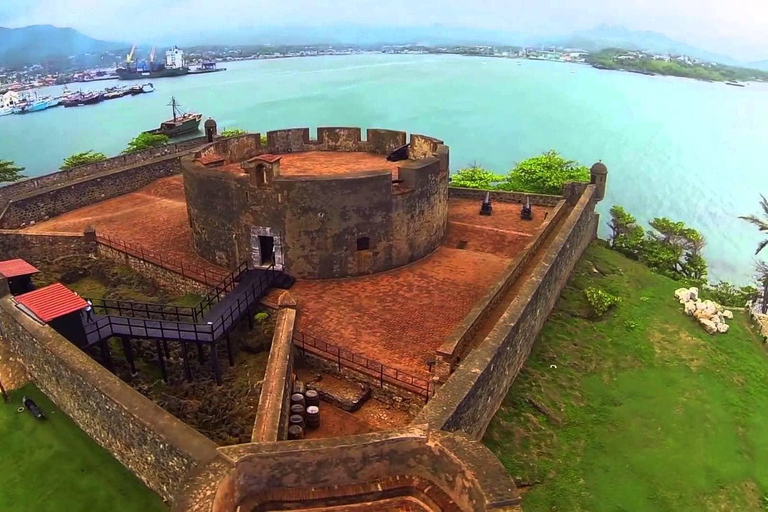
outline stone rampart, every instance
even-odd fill
[[[57,404],[78,426],[163,498],[169,500],[189,469],[207,464],[217,456],[215,444],[134,390],[48,326],[40,324],[17,308],[9,295],[0,300],[0,326],[2,330],[2,341],[23,363],[29,374],[41,390]]]
[[[189,150],[201,145],[205,140],[204,136],[188,140],[142,151],[113,157],[102,161],[83,165],[67,170],[62,170],[45,175],[26,179],[0,187],[0,209],[4,207],[12,198],[56,185],[81,179],[110,170],[130,166],[165,156]]]
[[[563,196],[517,192],[499,191],[495,190],[490,192],[491,202],[499,202],[523,204],[529,199],[531,205],[538,206],[544,206],[555,207],[563,198]],[[483,200],[487,192],[486,190],[449,186],[449,197],[454,198],[471,199],[479,202]]]
[[[0,260],[20,258],[33,264],[50,263],[57,259],[69,256],[85,256],[94,254],[96,250],[95,238],[88,238],[82,233],[30,233],[11,230],[0,230]]]
[[[480,327],[514,283],[544,241],[556,228],[558,223],[566,212],[565,201],[561,200],[535,233],[533,238],[508,266],[494,285],[454,330],[437,351],[435,374],[443,381],[448,377],[458,363],[464,356],[469,344],[477,333]]]
[[[15,229],[65,213],[69,211],[135,191],[158,179],[180,173],[179,156],[177,154],[138,163],[128,167],[116,169],[72,182],[66,182],[15,197],[8,205],[0,222],[0,228]]]
[[[595,200],[595,185],[589,185],[585,190],[578,202],[567,215],[543,256],[536,265],[512,302],[486,338],[472,351],[414,420],[414,424],[428,423],[431,428],[462,432],[475,439],[480,439],[530,352],[532,345],[552,309],[576,262],[596,234],[598,217],[594,212]]]
[[[296,317],[295,305],[287,291],[280,299],[274,334],[264,378],[261,389],[260,397],[252,434],[252,442],[265,442],[282,441],[287,438],[287,431],[290,412],[290,400],[293,384],[293,336]]]

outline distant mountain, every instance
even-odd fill
[[[591,51],[595,51],[613,47],[635,50],[643,50],[658,53],[683,54],[701,60],[736,66],[744,64],[728,56],[707,51],[670,38],[662,33],[650,31],[635,31],[619,26],[612,26],[602,25],[591,29],[578,31],[567,37],[556,38],[550,42],[559,46],[576,47]]]
[[[45,59],[60,58],[87,53],[98,53],[127,47],[125,43],[107,42],[91,38],[71,28],[60,28],[49,25],[35,25],[26,27],[13,29],[0,27],[0,66],[15,66],[39,63]]]
[[[751,62],[745,65],[748,67],[761,70],[768,71],[768,60],[762,60],[764,61]]]

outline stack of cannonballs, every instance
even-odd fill
[[[320,423],[320,411],[319,407],[320,403],[319,395],[316,390],[309,389],[302,393],[298,392],[291,395],[291,401],[289,421],[288,436],[289,440],[304,438],[306,429],[314,429],[319,427]]]
[[[710,300],[701,301],[699,297],[699,290],[695,287],[690,288],[680,288],[675,291],[675,296],[683,306],[686,314],[695,318],[709,334],[722,333],[726,333],[730,327],[726,323],[726,319],[733,319],[733,313],[722,306]]]

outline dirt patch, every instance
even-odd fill
[[[684,331],[677,330],[673,331],[662,331],[658,329],[650,329],[648,333],[648,338],[652,343],[657,356],[664,358],[672,357],[683,360],[689,368],[695,371],[705,363],[701,357],[702,351],[707,350],[706,343]]]
[[[360,434],[372,432],[373,430],[368,424],[360,419],[355,415],[342,410],[326,402],[321,402],[320,407],[320,426],[316,429],[306,429],[305,438],[309,439],[313,439],[337,437]]]
[[[729,512],[733,510],[765,510],[764,499],[759,487],[754,481],[749,480],[723,487],[717,491],[714,495],[710,496],[705,499],[705,506],[707,511],[718,512]]]

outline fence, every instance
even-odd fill
[[[97,242],[102,245],[149,263],[159,266],[167,270],[211,287],[216,286],[222,282],[227,276],[224,272],[216,270],[199,265],[170,258],[159,252],[147,249],[137,244],[130,243],[110,236],[97,233],[96,238]]]
[[[101,299],[89,299],[92,303],[95,314],[151,319],[170,320],[180,322],[196,322],[198,318],[196,308],[164,304],[152,303],[144,303],[121,300]]]
[[[309,352],[328,361],[335,363],[341,372],[342,368],[347,368],[377,380],[382,389],[386,383],[421,396],[428,402],[434,391],[433,383],[429,380],[416,377],[400,370],[390,367],[361,355],[340,347],[326,342],[308,334],[294,331],[293,343],[304,352]]]

